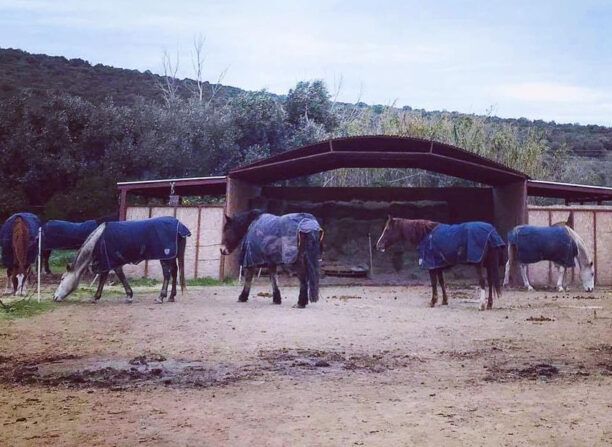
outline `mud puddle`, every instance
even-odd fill
[[[289,374],[302,373],[315,370],[325,373],[330,373],[346,371],[362,371],[376,373],[407,367],[415,362],[424,362],[420,358],[406,354],[387,351],[371,354],[347,354],[343,351],[329,351],[305,349],[281,349],[269,351],[260,351],[260,358],[266,362],[273,371]]]
[[[158,354],[142,354],[131,359],[113,358],[76,358],[72,357],[46,360],[15,365],[0,372],[0,381],[27,385],[58,386],[82,388],[108,388],[112,390],[130,389],[151,385],[186,387],[202,387],[221,386],[252,377],[257,373],[249,367],[237,367],[232,365],[210,364],[201,361],[170,359]]]

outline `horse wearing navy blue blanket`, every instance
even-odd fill
[[[42,231],[42,257],[43,267],[46,274],[52,274],[49,265],[49,260],[52,250],[76,250],[80,248],[87,238],[100,224],[118,220],[118,213],[113,213],[94,220],[89,220],[82,222],[73,222],[58,220],[51,220],[44,224]]]
[[[504,286],[509,283],[510,275],[510,269],[514,262],[518,261],[524,285],[528,290],[534,290],[529,281],[527,273],[527,265],[541,261],[550,261],[554,263],[558,270],[557,290],[564,292],[564,278],[566,269],[574,267],[576,259],[580,268],[580,275],[585,291],[590,292],[594,291],[594,264],[588,254],[584,241],[567,223],[560,223],[549,227],[544,227],[525,225],[517,226],[508,233],[508,260],[505,273]]]
[[[300,281],[300,289],[297,308],[305,308],[308,302],[318,302],[319,282],[319,261],[323,231],[313,215],[306,213],[295,213],[279,216],[265,213],[260,210],[251,210],[232,217],[225,216],[221,251],[222,255],[229,255],[242,243],[242,253],[241,264],[245,273],[245,281],[243,290],[239,297],[239,302],[247,302],[255,269],[259,267],[267,267],[271,278],[274,304],[281,304],[281,296],[277,283],[277,267],[282,266],[294,270]]]
[[[104,284],[110,270],[114,270],[125,289],[128,303],[132,301],[133,293],[122,270],[122,266],[129,263],[135,264],[144,260],[160,260],[164,279],[161,292],[155,302],[162,303],[166,297],[169,282],[172,278],[172,288],[168,301],[175,301],[178,272],[180,276],[181,292],[185,289],[184,260],[186,238],[192,234],[180,221],[172,217],[159,217],[140,221],[107,222],[100,225],[90,235],[78,251],[73,265],[68,265],[53,299],[59,302],[76,289],[83,271],[91,265],[93,271],[100,274],[98,288],[93,300],[95,303],[101,296]]]
[[[8,282],[7,283],[7,291],[12,283],[13,294],[17,294],[18,289],[21,296],[25,293],[27,279],[31,271],[31,264],[35,262],[36,257],[38,250],[38,232],[41,224],[39,217],[31,213],[24,212],[11,215],[0,229],[0,244],[2,248],[2,263],[7,269]]]
[[[484,222],[470,222],[454,225],[447,225],[426,220],[414,220],[395,218],[389,216],[383,231],[377,243],[377,249],[384,252],[387,247],[404,240],[418,247],[421,267],[429,271],[432,288],[432,298],[429,306],[434,307],[437,301],[437,281],[441,285],[443,297],[442,304],[447,306],[448,300],[442,271],[458,264],[470,264],[475,265],[478,272],[480,287],[480,310],[492,309],[493,295],[501,296],[501,284],[499,274],[499,267],[503,262],[503,248],[505,244],[493,226]],[[489,291],[488,299],[485,301],[485,289],[488,281]]]

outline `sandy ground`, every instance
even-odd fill
[[[132,305],[124,305],[117,296],[108,296],[96,305],[77,302],[60,303],[50,312],[28,319],[0,322],[0,445],[149,446],[289,446],[516,445],[585,446],[612,445],[612,295],[608,289],[594,294],[508,291],[492,311],[478,312],[474,289],[451,289],[450,306],[428,308],[429,289],[425,287],[325,287],[320,301],[304,310],[293,309],[297,296],[296,287],[283,287],[284,301],[280,307],[271,304],[266,283],[256,285],[249,303],[237,303],[238,287],[193,288],[175,303],[153,305],[154,293],[139,293]]]

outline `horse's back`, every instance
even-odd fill
[[[20,220],[25,224],[27,243],[27,263],[30,264],[34,262],[37,252],[38,231],[41,226],[40,219],[35,214],[26,212],[17,213],[9,217],[0,229],[0,245],[2,248],[2,261],[5,267],[9,268],[13,266],[15,260],[13,250],[13,233],[16,221]]]
[[[135,264],[144,260],[160,260],[176,258],[178,251],[178,238],[191,236],[190,230],[176,218],[164,216],[156,218],[137,221],[128,221],[106,222],[104,230],[94,249],[94,258],[93,267],[95,271],[107,271],[129,263]]]
[[[574,259],[577,254],[577,246],[565,226],[559,226],[543,227],[526,225],[522,225],[511,230],[508,235],[508,242],[516,247],[519,262],[523,264],[529,264],[547,260],[566,267],[574,267],[575,263]]]
[[[58,249],[78,249],[85,241],[90,234],[98,227],[98,223],[94,220],[90,220],[82,222],[73,222],[58,220],[49,220],[43,227],[42,231],[44,248],[49,250]]]
[[[255,220],[251,224],[244,239],[242,247],[242,266],[247,267],[270,265],[292,264],[296,262],[298,253],[298,233],[309,233],[322,230],[314,215],[307,213],[291,213],[280,216],[267,213],[263,213]]]
[[[494,227],[490,223],[476,221],[457,224],[438,224],[423,240],[419,246],[419,252],[422,267],[430,270],[447,267],[458,264],[476,264],[481,262],[489,248],[498,248],[506,245]]]

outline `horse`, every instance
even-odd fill
[[[46,274],[51,274],[49,260],[52,250],[76,250],[80,248],[87,238],[100,224],[119,220],[118,213],[112,213],[96,219],[89,220],[82,222],[73,222],[58,220],[50,220],[43,225],[42,233],[43,237],[42,258],[42,266]]]
[[[568,223],[559,223],[549,227],[542,227],[526,225],[517,226],[508,233],[508,260],[506,264],[504,279],[504,286],[508,285],[510,278],[510,268],[518,258],[522,280],[525,287],[530,291],[534,290],[529,281],[526,265],[544,260],[554,262],[558,272],[557,289],[560,293],[568,289],[564,285],[564,278],[566,269],[575,266],[575,259],[578,264],[583,287],[586,292],[594,292],[594,264],[587,251],[584,241],[571,227]]]
[[[180,221],[172,217],[160,217],[139,221],[105,222],[98,226],[89,236],[78,251],[73,264],[68,264],[54,296],[54,301],[62,301],[77,288],[82,274],[90,265],[95,273],[99,273],[99,284],[91,302],[95,303],[100,299],[106,279],[110,271],[114,270],[125,290],[127,304],[133,301],[133,292],[121,267],[128,263],[137,263],[143,260],[159,259],[162,267],[163,281],[161,292],[155,302],[161,304],[167,296],[170,279],[172,279],[172,287],[168,302],[175,302],[177,279],[177,272],[180,277],[181,293],[185,290],[184,262],[186,238],[192,234]]]
[[[34,262],[36,258],[38,242],[38,230],[40,227],[40,221],[37,215],[25,212],[12,215],[5,223],[0,230],[0,243],[2,247],[2,259],[3,263],[7,269],[7,285],[6,290],[9,294],[11,284],[14,296],[19,290],[19,295],[24,295],[26,291],[26,285],[27,279],[31,272],[31,266]]]
[[[323,232],[316,219],[311,213],[295,213],[278,216],[266,213],[261,210],[256,209],[240,213],[233,217],[225,216],[225,220],[220,251],[222,255],[229,255],[242,243],[242,255],[241,264],[245,273],[245,281],[243,289],[238,299],[239,302],[247,302],[255,269],[259,267],[268,267],[272,286],[273,304],[281,305],[282,300],[277,281],[277,270],[278,266],[292,270],[297,274],[300,282],[300,291],[296,308],[305,308],[309,302],[317,302],[319,297],[319,265]]]
[[[430,307],[435,307],[438,298],[437,281],[442,287],[442,305],[447,305],[448,301],[443,274],[443,270],[447,269],[457,264],[475,264],[479,279],[480,293],[480,310],[492,309],[493,295],[501,297],[501,283],[498,270],[503,260],[503,248],[505,244],[493,226],[483,222],[471,222],[455,225],[447,225],[427,220],[415,220],[396,218],[389,215],[382,233],[375,246],[379,251],[384,252],[386,248],[400,241],[406,241],[418,247],[420,256],[419,263],[422,268],[428,269],[432,288],[432,295]],[[489,289],[488,299],[485,300],[485,289],[487,281]]]

